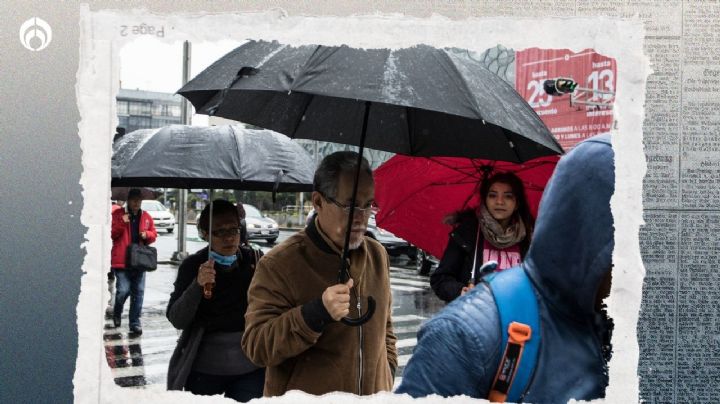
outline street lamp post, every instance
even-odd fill
[[[180,262],[189,255],[186,250],[186,221],[187,199],[187,190],[183,189],[178,189],[178,245],[177,250],[173,254],[171,260],[175,262]],[[191,56],[191,45],[189,41],[185,41],[183,45],[183,59],[182,82],[183,87],[189,81]],[[191,116],[189,110],[190,105],[183,96],[181,107],[181,120],[184,125],[189,125],[191,122]]]

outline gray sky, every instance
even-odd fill
[[[160,41],[154,38],[144,37],[127,44],[120,51],[120,72],[121,88],[173,93],[181,87],[183,42],[170,43]],[[192,43],[191,50],[191,68],[190,75],[191,79],[215,61],[245,41],[225,41]],[[192,125],[207,125],[207,117],[203,115],[192,115]]]

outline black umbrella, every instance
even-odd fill
[[[299,145],[283,135],[267,130],[250,130],[238,125],[230,126],[197,127],[180,125],[172,125],[158,129],[138,130],[124,136],[113,145],[113,154],[111,162],[112,186],[142,186],[184,188],[208,188],[269,191],[276,192],[298,192],[311,191],[314,174],[314,163],[309,154]],[[211,297],[211,289],[206,288],[206,297]],[[210,212],[210,226],[212,226],[212,202]]]
[[[129,186],[144,186],[149,187],[237,189],[258,191],[295,192],[311,191],[314,172],[314,162],[308,153],[299,145],[286,137],[268,130],[250,130],[238,125],[227,125],[207,127],[198,127],[179,125],[173,125],[157,129],[135,131],[124,136],[113,145],[113,154],[111,162],[112,187]]]
[[[276,131],[292,137],[359,145],[366,108],[368,113],[365,147],[414,156],[439,156],[481,158],[519,163],[541,156],[563,153],[560,146],[533,110],[511,86],[464,53],[422,45],[398,50],[316,46],[289,47],[275,42],[251,41],[237,48],[217,61],[177,92],[191,101],[198,113],[227,117]]]
[[[365,147],[416,156],[440,156],[482,158],[520,163],[537,157],[562,153],[562,149],[534,111],[511,86],[464,53],[421,45],[403,49],[356,49],[345,46],[333,47],[312,45],[293,47],[274,42],[252,41],[237,48],[217,61],[178,91],[191,102],[199,113],[226,117],[284,133],[291,137],[321,140],[360,146],[360,157]],[[342,283],[348,276],[346,264],[350,225],[348,225],[339,278]],[[354,210],[358,171],[348,220],[350,224]],[[367,315],[353,324],[362,323],[373,314],[369,309]]]

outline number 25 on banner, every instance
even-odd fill
[[[531,90],[530,96],[527,101],[530,106],[535,109],[549,106],[552,102],[553,96],[549,95],[544,91],[543,84],[544,80],[531,80],[527,85],[527,90]]]

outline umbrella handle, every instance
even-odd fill
[[[376,306],[375,300],[372,296],[368,296],[368,302],[367,309],[366,313],[358,318],[343,317],[340,321],[344,324],[350,326],[358,326],[362,325],[370,320],[374,314]],[[348,267],[349,264],[347,260],[343,260],[341,263],[341,267],[339,272],[338,283],[343,284],[347,282],[350,278]]]
[[[358,326],[362,325],[370,320],[374,314],[376,305],[374,298],[372,296],[368,296],[368,306],[367,310],[365,314],[358,318],[354,318],[346,317],[339,320],[344,324],[350,326]]]
[[[349,265],[348,256],[349,258],[349,243],[352,224],[355,208],[360,171],[362,164],[363,154],[368,122],[369,112],[371,104],[368,100],[364,102],[364,115],[358,154],[357,167],[355,175],[349,212],[342,256],[338,278],[338,283],[346,283],[350,276],[348,269]],[[375,300],[370,296],[368,296],[368,309],[366,313],[358,318],[352,318],[346,317],[339,320],[344,324],[350,326],[359,326],[365,323],[371,319],[375,310]]]
[[[215,285],[214,283],[206,283],[203,288],[203,295],[205,299],[211,299],[213,295],[213,289]]]
[[[207,234],[208,242],[208,260],[209,262],[212,258],[211,254],[212,234],[213,210],[213,205],[214,205],[212,200],[210,200],[209,209],[209,219],[208,236]],[[215,282],[210,283],[211,282],[204,284],[203,291],[203,295],[205,299],[211,299],[213,294],[213,289],[215,285]],[[212,198],[212,195],[209,197]]]

